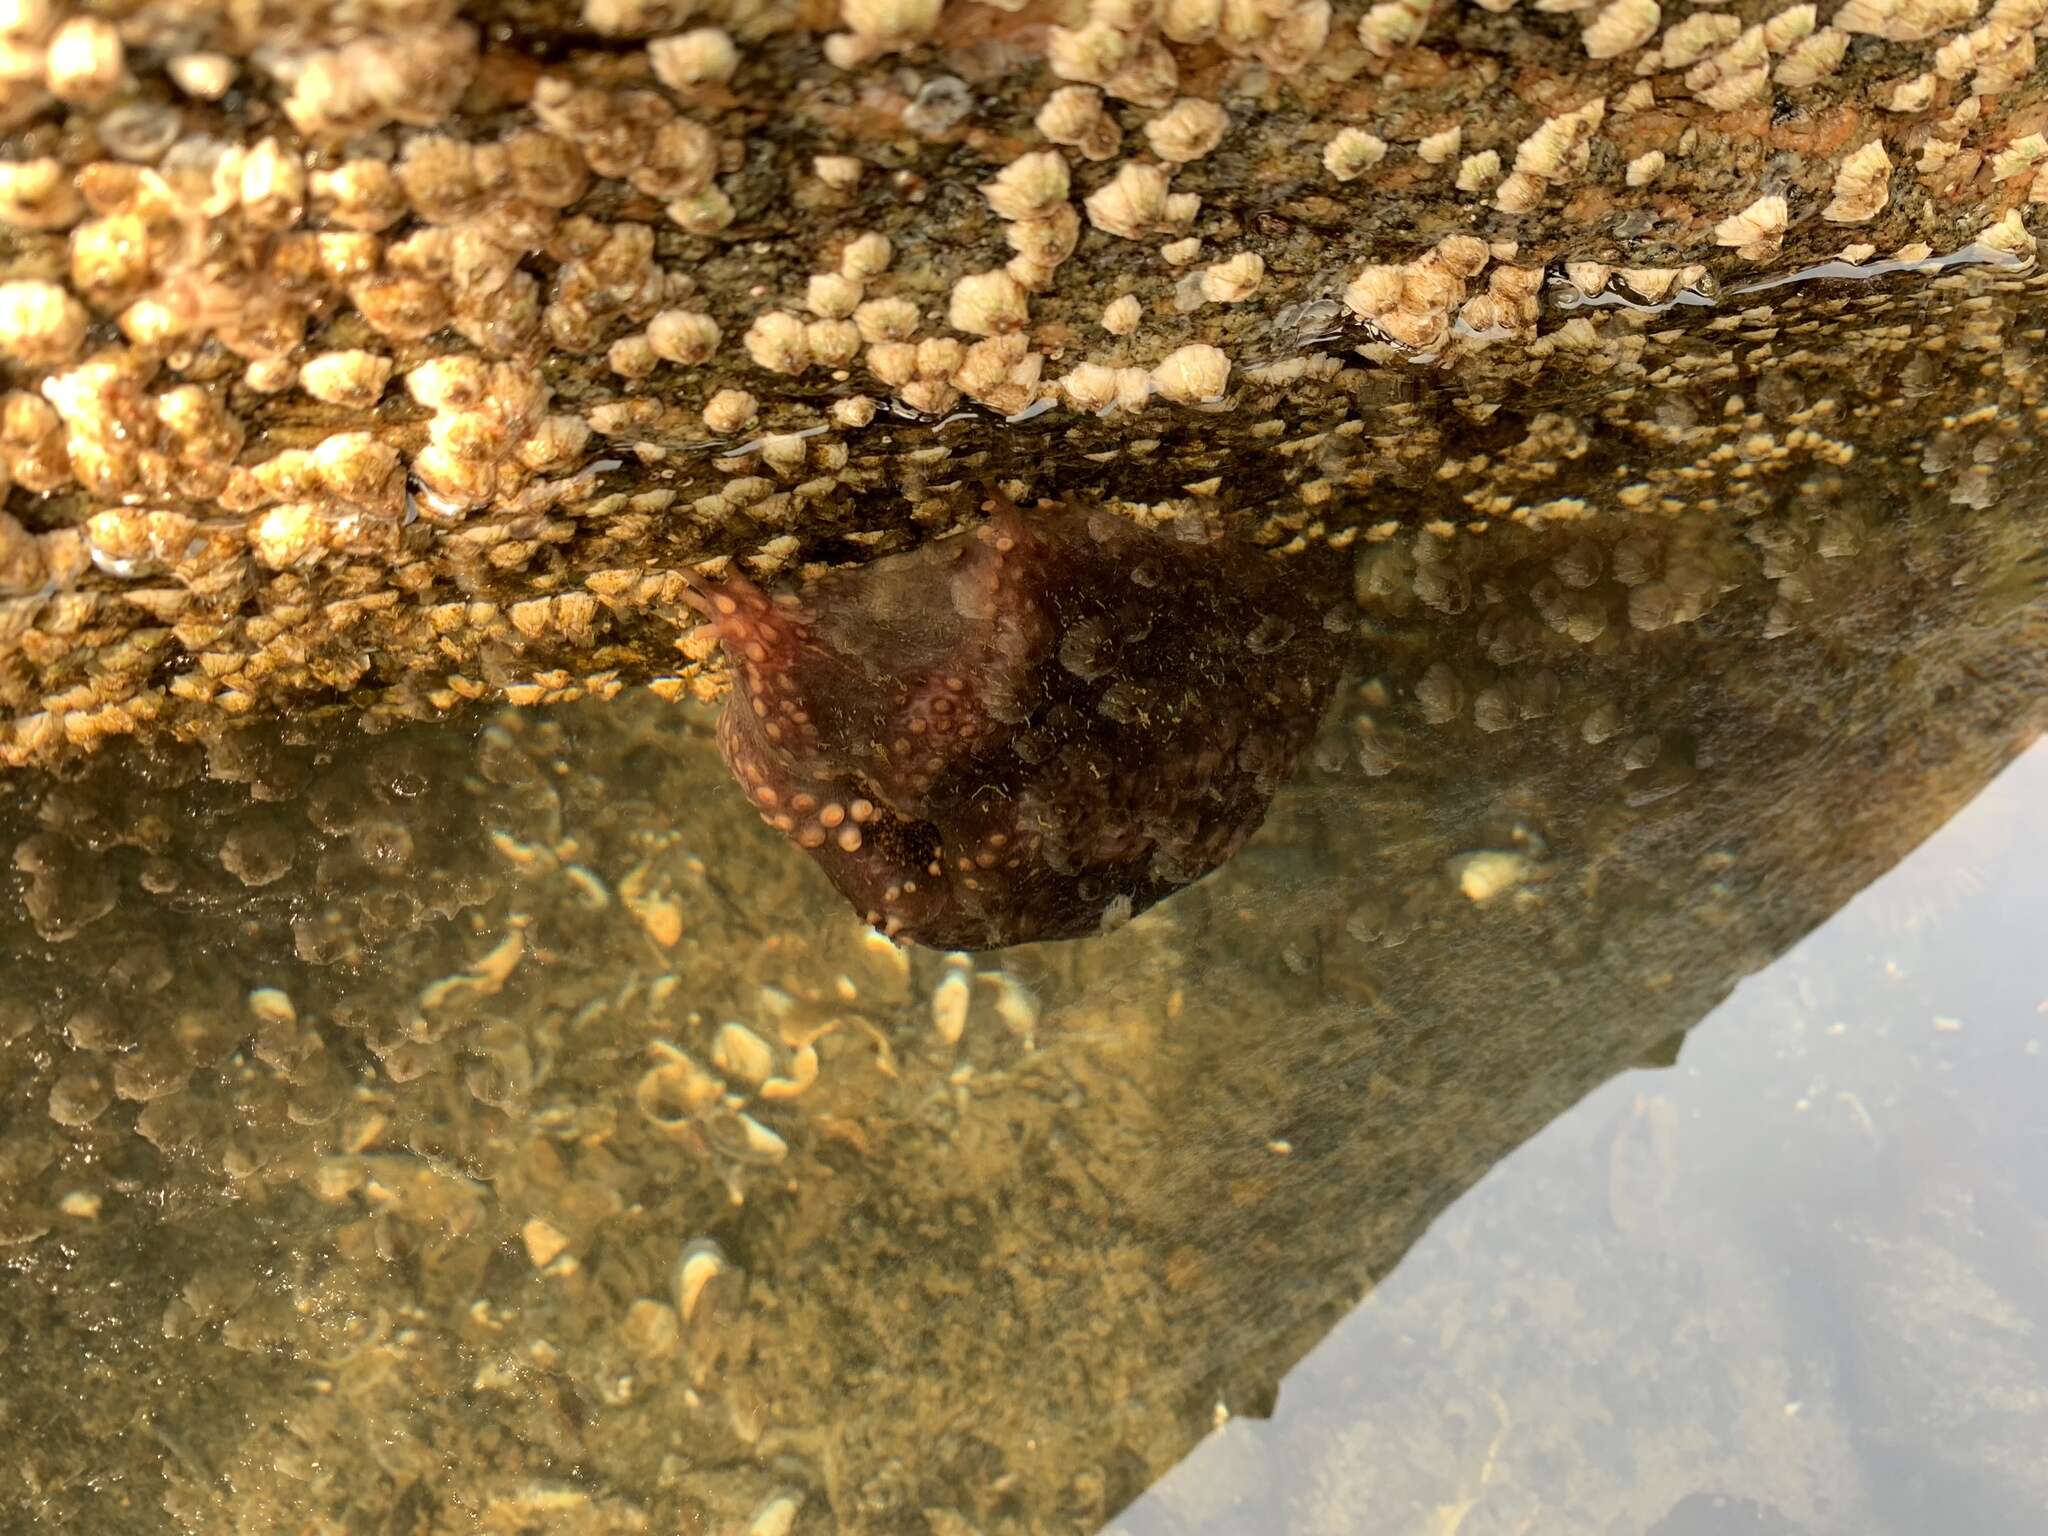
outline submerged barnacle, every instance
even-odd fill
[[[972,962],[964,955],[948,956],[946,973],[935,988],[931,1003],[933,1026],[942,1041],[948,1044],[957,1044],[963,1036],[972,999]]]
[[[673,1281],[676,1309],[686,1324],[694,1321],[699,1310],[706,1305],[718,1284],[734,1270],[724,1251],[714,1239],[697,1238],[686,1245],[675,1267]]]
[[[656,1042],[652,1049],[657,1063],[641,1075],[634,1088],[634,1102],[640,1114],[656,1129],[671,1135],[685,1134],[699,1115],[722,1100],[723,1090],[717,1079],[700,1067],[685,1053],[666,1042]]]

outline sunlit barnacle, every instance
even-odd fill
[[[1784,195],[1770,194],[1759,198],[1739,213],[1722,220],[1714,229],[1716,244],[1740,248],[1738,254],[1749,260],[1762,260],[1775,253],[1783,239],[1788,219],[1788,202]]]
[[[43,366],[67,362],[77,357],[83,348],[89,317],[83,306],[62,287],[33,279],[0,283],[0,354],[27,364]]]
[[[1264,275],[1265,265],[1263,258],[1253,252],[1241,252],[1235,256],[1207,268],[1201,278],[1202,295],[1212,303],[1240,303],[1257,292]]]
[[[1144,130],[1148,144],[1161,159],[1178,163],[1192,162],[1205,157],[1220,143],[1229,126],[1229,115],[1220,105],[1203,99],[1183,97],[1164,112],[1148,120]]]
[[[794,374],[803,372],[811,363],[804,322],[798,316],[782,311],[768,311],[756,317],[743,339],[749,357],[760,367],[773,373]]]
[[[1017,328],[1026,322],[1029,313],[1026,291],[1008,272],[999,270],[965,275],[954,284],[948,308],[949,323],[956,329],[975,335],[989,335]]]
[[[1038,130],[1053,143],[1074,148],[1090,160],[1105,160],[1114,155],[1121,143],[1122,131],[1116,120],[1105,112],[1100,88],[1089,85],[1072,85],[1058,88],[1046,100],[1035,119]]]
[[[1639,48],[1655,35],[1662,16],[1661,8],[1656,0],[1608,0],[1582,34],[1582,42],[1589,57],[1595,59],[1614,58]]]
[[[1177,403],[1200,403],[1222,399],[1231,368],[1228,357],[1219,349],[1206,344],[1196,343],[1178,348],[1153,368],[1152,377],[1154,386],[1163,397]]]
[[[0,165],[0,224],[28,230],[62,230],[76,223],[86,209],[67,167],[54,157],[46,156]]]
[[[1090,223],[1107,233],[1137,240],[1168,223],[1169,174],[1159,167],[1132,161],[1121,166],[1116,176],[1083,200]]]
[[[706,84],[729,81],[737,69],[738,51],[731,37],[720,27],[701,27],[680,34],[651,40],[646,47],[655,75],[664,85],[679,91]]]
[[[1066,160],[1055,151],[1036,151],[1021,156],[1011,162],[981,189],[992,210],[1003,219],[1026,220],[1043,218],[1065,203],[1069,192],[1069,176]]]
[[[1887,205],[1892,164],[1882,141],[1874,139],[1854,152],[1842,162],[1835,179],[1832,200],[1822,209],[1822,218],[1835,223],[1863,223],[1873,218]]]
[[[308,395],[325,403],[360,410],[373,406],[381,396],[395,366],[391,359],[381,354],[353,350],[325,353],[307,360],[300,368],[300,385]]]
[[[1387,153],[1387,144],[1377,136],[1363,129],[1348,127],[1336,134],[1326,145],[1322,154],[1323,165],[1330,175],[1341,182],[1351,181],[1382,161]]]
[[[97,16],[74,16],[60,23],[47,41],[45,59],[45,82],[49,92],[63,102],[93,107],[107,101],[119,86],[124,72],[125,50],[113,22]]]

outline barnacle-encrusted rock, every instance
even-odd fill
[[[1921,356],[1883,309],[1933,287],[1914,323],[1982,357],[2025,348],[2012,328],[2047,186],[2037,1],[1858,0],[1827,17],[1806,4],[1671,14],[1633,0],[1575,10],[1384,3],[1343,18],[1320,0],[1257,6],[1095,4],[1044,18],[968,0],[713,8],[651,0],[434,0],[410,6],[100,8],[53,0],[7,11],[0,112],[0,496],[15,529],[0,612],[0,768],[56,763],[124,735],[207,739],[241,718],[332,708],[383,725],[488,698],[562,700],[646,682],[708,695],[722,685],[718,658],[681,652],[680,567],[721,555],[794,580],[967,525],[995,483],[1030,501],[1084,493],[1142,524],[1192,508],[1279,552],[1438,519],[1475,528],[1577,499],[1592,517],[1648,516],[1669,493],[1629,500],[1632,484],[1542,488],[1545,392],[1602,393],[1603,432],[1657,445],[1637,481],[1690,451],[1662,427],[1678,398],[1725,388],[1733,368],[1820,403],[1816,358]],[[1752,383],[1742,411],[1801,460],[1819,439],[1885,454],[1936,423],[2034,410],[2037,368],[1942,368],[1880,421],[1764,410]],[[1945,469],[1962,497],[1995,501],[2012,481],[1996,457]],[[1792,472],[1741,466],[1702,449],[1698,472],[1744,496]],[[1409,372],[1447,380],[1459,411],[1427,422]],[[461,374],[456,394],[391,389],[427,367]],[[1482,253],[1470,272],[1443,267],[1449,236]],[[1839,276],[1845,224],[1868,279]],[[1596,289],[1553,279],[1567,268],[1615,273]]]

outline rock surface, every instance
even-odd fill
[[[1085,493],[1151,526],[1199,511],[1283,551],[1439,525],[1468,538],[1510,521],[1653,522],[1683,507],[1754,518],[1836,486],[1882,505],[1899,462],[1931,441],[1954,496],[1987,507],[2009,486],[2014,435],[2040,404],[2039,341],[2021,301],[2048,179],[2041,0],[1874,0],[1668,12],[1649,0],[1574,9],[1493,4],[990,4],[980,0],[631,0],[30,6],[9,10],[0,105],[0,765],[48,764],[130,732],[207,740],[237,718],[329,707],[378,723],[487,700],[559,701],[650,681],[670,696],[722,686],[678,640],[684,568],[733,556],[756,575],[809,576],[969,523],[991,484],[1027,499]]]

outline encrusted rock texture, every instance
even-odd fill
[[[1474,535],[1503,520],[1622,519],[1775,505],[1860,452],[1887,462],[1936,433],[2026,421],[2039,399],[2019,302],[1985,297],[2029,274],[2048,177],[2041,0],[1880,0],[1681,9],[1641,0],[1330,5],[1326,0],[963,0],[218,3],[9,0],[0,31],[0,767],[55,763],[122,734],[207,739],[238,718],[333,708],[378,725],[488,699],[552,702],[649,683],[671,696],[720,687],[716,664],[682,638],[682,571],[724,560],[783,581],[911,545],[972,520],[991,485],[1025,501],[1087,493],[1142,523],[1208,515],[1285,551],[1432,525]],[[1996,452],[1943,469],[1979,505],[2000,495]]]

